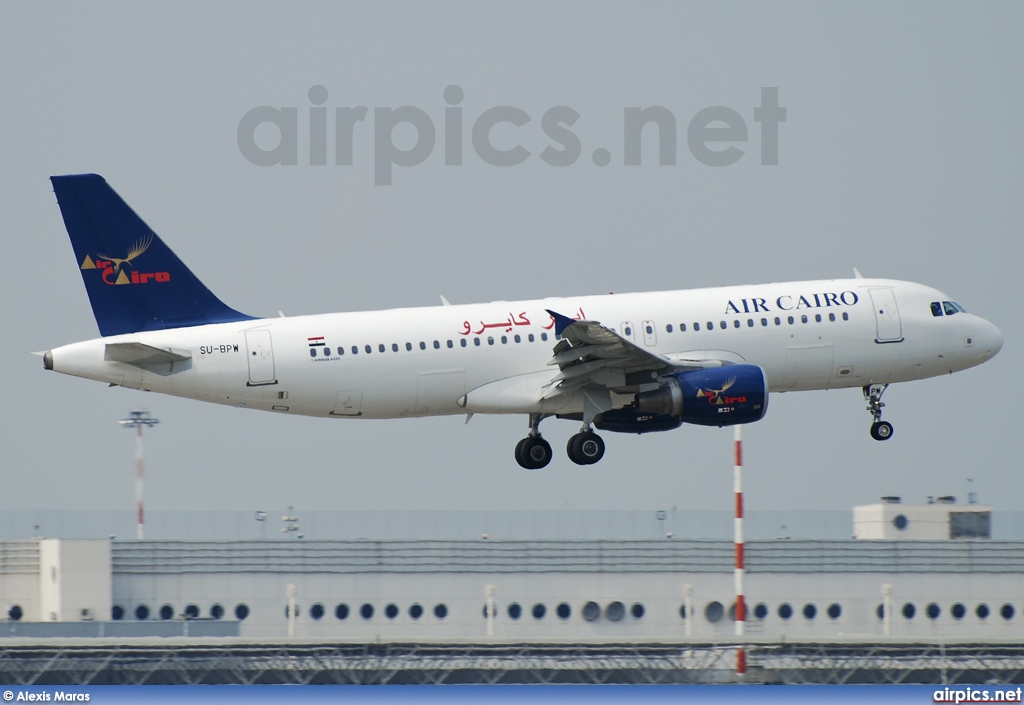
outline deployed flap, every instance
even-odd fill
[[[105,345],[104,361],[125,363],[163,375],[168,375],[183,371],[191,367],[191,353],[187,351],[159,348],[141,343],[132,343],[109,343]]]

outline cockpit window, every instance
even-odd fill
[[[944,301],[940,302],[931,302],[930,306],[933,317],[940,317],[944,315],[953,315],[957,313],[966,313],[966,310],[956,302],[948,301]]]

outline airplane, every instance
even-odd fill
[[[466,414],[523,414],[529,419],[529,434],[515,445],[515,459],[525,469],[539,469],[551,462],[552,450],[538,428],[550,416],[582,423],[567,445],[567,457],[580,466],[601,460],[606,445],[594,429],[622,433],[664,432],[688,424],[726,426],[756,422],[766,414],[770,393],[860,387],[872,418],[870,435],[879,442],[893,437],[893,426],[882,418],[882,396],[890,384],[962,371],[991,359],[1003,346],[1001,330],[934,288],[911,282],[872,278],[835,279],[683,290],[453,305],[401,309],[263,318],[246,315],[226,305],[208,289],[98,174],[50,177],[101,336],[44,352],[44,369],[119,386],[274,413],[345,419],[376,419]]]

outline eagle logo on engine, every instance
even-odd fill
[[[734,397],[725,395],[725,392],[731,388],[736,382],[736,376],[726,380],[721,389],[706,389],[698,388],[697,398],[707,398],[709,405],[722,405],[746,402],[747,398],[743,396]]]

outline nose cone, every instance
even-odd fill
[[[985,360],[991,359],[1001,350],[1004,340],[1003,335],[997,326],[986,320],[981,320],[976,338],[976,346],[983,355]]]

